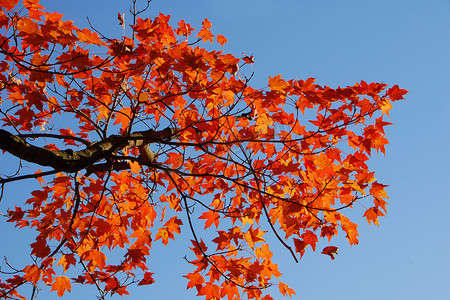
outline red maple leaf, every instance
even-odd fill
[[[329,255],[333,261],[335,259],[335,255],[337,255],[337,252],[338,248],[334,246],[328,246],[326,247],[325,247],[321,253],[327,255]]]

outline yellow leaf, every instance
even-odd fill
[[[242,224],[243,222],[243,227],[247,224],[253,225],[253,219],[252,217],[244,216],[241,218]]]
[[[380,103],[380,107],[384,115],[385,114],[389,116],[389,110],[392,109],[393,106],[392,105],[390,102],[390,100],[386,99],[386,101],[385,99],[381,105]]]

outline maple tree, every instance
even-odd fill
[[[385,187],[368,168],[367,161],[374,151],[385,153],[385,118],[395,101],[402,99],[407,90],[381,83],[358,82],[354,86],[333,88],[316,84],[314,79],[286,80],[279,75],[269,78],[267,87],[258,90],[250,85],[252,56],[239,57],[201,47],[206,42],[224,45],[228,39],[211,31],[212,24],[205,18],[199,31],[181,20],[172,28],[168,16],[162,14],[152,19],[141,18],[143,11],[131,10],[133,35],[116,38],[105,37],[94,28],[79,29],[60,14],[47,12],[38,0],[0,0],[0,112],[1,116],[0,145],[4,155],[13,155],[18,164],[18,172],[0,177],[1,193],[14,181],[36,181],[35,189],[25,201],[8,203],[7,220],[19,228],[31,228],[37,233],[31,248],[32,261],[26,266],[11,266],[12,272],[2,272],[0,287],[1,299],[24,298],[22,287],[32,286],[31,300],[45,284],[62,296],[76,284],[95,285],[102,299],[109,294],[127,295],[130,284],[149,285],[155,282],[146,262],[154,242],[167,245],[179,235],[190,235],[192,244],[185,260],[194,267],[186,276],[188,288],[193,288],[206,299],[271,299],[269,286],[276,285],[283,295],[290,296],[296,293],[279,279],[281,274],[272,258],[269,242],[281,244],[296,262],[310,248],[315,251],[320,237],[330,244],[321,251],[334,259],[338,249],[331,239],[342,231],[350,244],[358,244],[358,225],[343,213],[357,203],[364,202],[366,220],[377,225],[387,206]],[[117,26],[127,27],[124,15],[118,13]],[[69,271],[77,277],[68,278]]]

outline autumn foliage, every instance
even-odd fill
[[[128,295],[131,284],[142,285],[157,284],[146,262],[154,243],[166,245],[181,235],[191,236],[191,246],[186,251],[186,263],[192,265],[192,272],[186,274],[187,287],[206,299],[272,299],[274,285],[282,295],[289,296],[296,293],[280,280],[281,273],[272,257],[271,244],[280,244],[295,262],[310,249],[315,252],[320,238],[330,245],[318,251],[334,259],[337,251],[332,238],[342,232],[350,244],[358,244],[358,225],[346,214],[357,202],[367,207],[359,217],[377,225],[387,208],[385,187],[368,168],[367,161],[372,154],[385,151],[386,139],[384,129],[393,102],[402,99],[406,91],[396,86],[361,81],[353,86],[333,88],[316,85],[314,79],[288,80],[278,75],[269,78],[267,87],[260,89],[251,86],[253,56],[238,57],[202,47],[203,43],[226,44],[228,39],[212,32],[212,24],[206,19],[196,30],[182,20],[177,22],[162,14],[150,20],[138,11],[131,12],[136,22],[128,24],[121,13],[111,19],[119,29],[132,30],[132,35],[116,38],[103,36],[96,28],[79,29],[60,14],[48,12],[35,0],[0,0],[0,110],[2,159],[13,159],[20,171],[0,169],[2,204],[8,206],[7,220],[22,230],[29,228],[37,232],[30,251],[32,259],[28,265],[12,266],[15,271],[1,273],[0,298],[33,298],[45,285],[61,296],[87,284],[96,286],[101,299],[110,294]],[[2,194],[12,182],[22,181],[32,188],[28,199],[9,199]]]

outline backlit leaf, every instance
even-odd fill
[[[52,291],[56,290],[59,297],[62,297],[66,291],[71,292],[71,285],[70,280],[68,277],[64,276],[59,276],[57,277],[56,277],[53,284],[52,283],[51,291]]]

